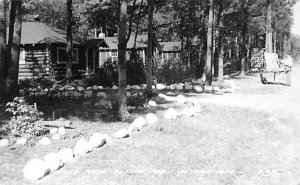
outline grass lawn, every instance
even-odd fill
[[[73,163],[67,164],[60,170],[47,176],[40,181],[32,183],[23,179],[22,169],[28,160],[34,157],[43,158],[44,155],[64,147],[72,147],[80,137],[86,137],[97,131],[104,133],[111,134],[120,129],[126,127],[128,123],[115,122],[111,123],[74,120],[75,131],[70,129],[67,140],[58,141],[49,146],[37,146],[0,149],[0,184],[124,184],[213,184],[263,184],[291,184],[297,178],[294,174],[296,168],[294,158],[285,153],[286,149],[294,149],[289,147],[290,137],[292,130],[285,126],[288,120],[268,121],[269,115],[254,110],[233,108],[206,104],[202,106],[202,112],[191,118],[183,117],[171,121],[162,119],[157,123],[131,135],[128,139],[120,140],[114,140],[114,142],[75,160]],[[177,106],[176,109],[184,108],[175,104],[161,104],[161,109],[171,106]],[[163,111],[156,112],[161,118]]]

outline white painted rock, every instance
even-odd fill
[[[91,91],[92,89],[92,87],[87,87],[86,89],[87,91]]]
[[[166,88],[164,84],[156,84],[156,89],[160,90],[164,90]]]
[[[173,84],[170,85],[170,90],[175,90],[176,88],[177,87]]]
[[[74,156],[74,155],[71,149],[69,148],[65,148],[57,152],[58,157],[60,158],[63,163],[71,162],[73,160]]]
[[[140,87],[140,89],[144,89],[142,90],[146,89],[147,85],[145,84],[141,84]]]
[[[195,90],[197,92],[202,92],[203,90],[203,88],[199,85],[195,85],[193,86],[193,90]]]
[[[156,123],[158,120],[158,119],[156,115],[152,113],[148,113],[146,116],[147,123],[151,125],[152,124]]]
[[[53,134],[52,137],[53,140],[59,140],[61,137],[61,135],[57,133],[55,134]]]
[[[83,155],[89,152],[90,150],[91,152],[91,148],[90,147],[89,142],[82,138],[83,139],[79,139],[76,144],[74,148],[74,155]]]
[[[104,87],[102,86],[98,86],[98,89],[104,89]]]
[[[117,90],[118,88],[118,86],[114,85],[112,88],[112,89]]]
[[[184,86],[184,89],[187,90],[192,90],[193,88],[193,86],[189,83],[186,82]]]
[[[131,89],[135,90],[139,90],[141,88],[137,85],[134,85],[130,87]]]
[[[176,97],[166,96],[165,99],[167,101],[176,101]]]
[[[94,133],[89,139],[89,143],[90,147],[94,148],[98,148],[104,145],[106,141],[105,139],[105,135],[100,133]]]
[[[114,138],[121,139],[129,137],[129,131],[127,129],[123,129],[117,132],[113,135]]]
[[[58,128],[53,128],[51,129],[50,130],[50,134],[52,135],[57,133],[58,132]]]
[[[27,162],[27,163],[23,169],[23,174],[26,179],[33,180],[31,181],[37,180],[42,178],[50,172],[50,169],[48,165],[43,161],[37,158],[34,158]]]
[[[7,139],[1,139],[0,142],[0,148],[9,146],[9,140]]]
[[[234,93],[236,91],[234,89],[230,88],[229,88],[222,89],[222,92],[227,93]]]
[[[176,101],[181,104],[184,104],[186,101],[186,97],[180,94],[180,96],[179,94],[176,98]]]
[[[140,131],[143,127],[147,125],[147,123],[146,119],[142,117],[139,117],[135,119],[133,123],[129,126],[128,131],[131,132],[135,130]]]
[[[187,117],[191,117],[195,115],[196,112],[195,111],[193,108],[187,108],[183,109],[183,110],[181,114]]]
[[[199,101],[194,101],[192,102],[193,104],[193,108],[192,106],[193,110],[197,113],[200,113],[201,112],[201,108],[198,102]]]
[[[41,145],[50,145],[51,144],[51,140],[47,137],[44,137],[38,141],[38,144]]]
[[[106,98],[107,96],[105,92],[98,92],[97,94],[97,98],[98,97]]]
[[[94,85],[93,88],[93,90],[98,90],[98,86]]]
[[[173,119],[177,119],[176,118],[178,115],[177,111],[175,109],[171,108],[169,108],[163,115],[164,118],[169,120]]]
[[[157,95],[159,96],[157,97],[164,98],[164,99],[168,96],[166,95],[161,93]]]
[[[19,138],[15,144],[16,145],[20,146],[24,146],[27,142],[27,138],[20,138],[20,140]]]
[[[225,84],[229,84],[230,88],[234,89],[235,90],[241,90],[241,88],[236,85],[233,80],[233,79],[229,80],[224,80],[224,82]]]
[[[216,86],[214,88],[213,86],[213,91],[220,91],[220,87]]]
[[[183,90],[184,86],[184,84],[180,83],[179,84],[175,84],[176,91],[177,90]]]
[[[64,164],[60,158],[58,154],[52,152],[52,153],[49,154],[44,157],[44,160],[46,164],[47,164],[51,171],[52,172],[53,172],[61,168],[61,166],[62,168]]]
[[[66,134],[66,130],[65,127],[60,127],[58,130],[58,134],[60,134],[62,136]]]
[[[126,89],[129,90],[130,90],[131,86],[129,85],[127,85]]]
[[[212,91],[213,89],[213,87],[211,86],[207,86],[205,85],[204,87],[205,91]]]
[[[157,105],[156,102],[151,100],[147,103],[151,106],[154,107],[158,106]]]

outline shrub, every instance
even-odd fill
[[[45,131],[44,127],[38,124],[37,121],[41,120],[43,113],[36,110],[33,105],[28,105],[28,103],[26,102],[24,97],[15,97],[13,101],[7,103],[7,107],[6,111],[11,113],[13,116],[12,115],[10,122],[9,120],[9,125],[11,133],[14,136],[20,136],[27,135],[36,136],[40,135],[45,132]]]
[[[147,99],[146,96],[145,96],[141,93],[137,93],[135,94],[131,95],[133,96],[128,96],[127,99],[127,105],[129,106],[133,106],[138,107],[142,106],[146,103]]]

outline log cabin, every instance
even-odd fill
[[[33,22],[23,22],[22,27],[20,48],[19,69],[19,79],[30,78],[34,78],[38,76],[45,76],[56,80],[64,78],[65,73],[66,69],[66,31],[50,27],[44,23],[35,21]],[[85,55],[85,46],[83,40],[79,37],[73,35],[73,61],[72,69],[74,77],[80,78],[80,73],[84,73],[86,68]]]

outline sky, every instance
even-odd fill
[[[292,27],[292,30],[291,30],[293,34],[300,36],[300,1],[298,0],[298,1],[294,7],[293,13],[294,23]]]

